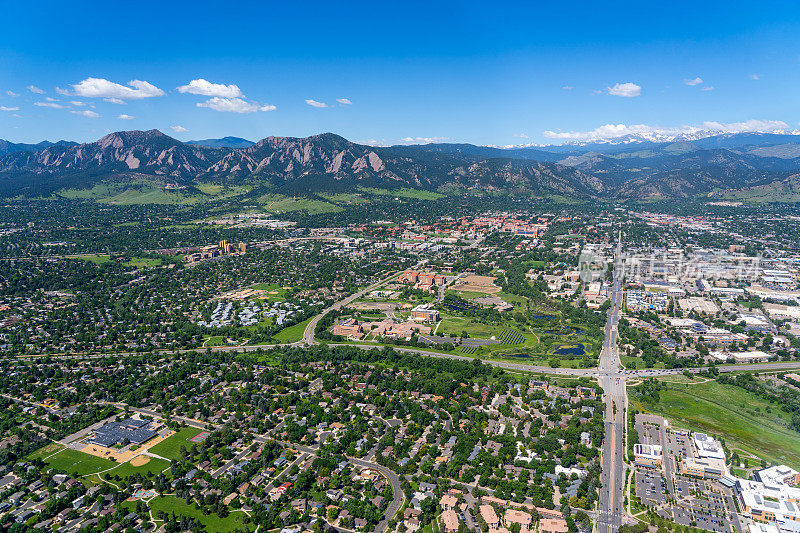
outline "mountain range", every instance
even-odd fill
[[[499,148],[462,144],[436,144],[377,147],[354,143],[330,132],[305,138],[269,137],[254,143],[237,137],[181,142],[157,130],[112,132],[95,142],[80,144],[66,141],[18,144],[0,140],[0,195],[47,195],[63,189],[85,189],[100,183],[145,178],[158,180],[165,185],[188,187],[207,182],[229,185],[246,185],[272,192],[303,194],[325,191],[348,191],[360,186],[438,190],[484,190],[541,196],[562,195],[582,199],[616,199],[695,196],[756,187],[784,181],[800,172],[800,136],[762,133],[722,135],[670,142],[641,141],[618,144],[597,144]]]

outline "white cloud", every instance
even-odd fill
[[[213,83],[201,78],[199,79],[191,80],[189,84],[177,87],[177,90],[181,93],[186,93],[205,96],[228,98],[245,98],[238,86],[234,84],[226,85]]]
[[[450,138],[446,137],[441,137],[435,136],[433,137],[406,137],[401,139],[400,142],[404,143],[427,144],[443,142],[451,140]]]
[[[342,105],[351,105],[352,103],[352,101],[350,99],[346,98],[339,98],[335,100]]]
[[[130,120],[135,119],[135,117],[130,115],[125,114],[121,114],[116,118],[123,120]]]
[[[70,104],[75,106],[78,107],[82,107],[86,105],[86,103],[81,101],[76,101],[74,100],[69,102]]]
[[[574,87],[569,85],[564,85],[563,87],[562,85],[562,90],[570,91],[573,90]]]
[[[629,136],[635,136],[656,141],[661,140],[668,140],[677,136],[702,137],[726,133],[760,132],[773,133],[794,133],[785,122],[781,121],[751,119],[743,122],[727,123],[708,121],[695,125],[684,125],[672,127],[664,127],[641,124],[636,125],[614,124],[607,124],[590,131],[577,131],[565,132],[548,130],[543,132],[543,136],[550,139],[569,141],[587,142],[604,141]]]
[[[55,102],[60,101],[56,99],[51,97],[46,97],[45,100],[49,102]]]
[[[178,125],[177,125],[169,127],[171,128],[173,132],[180,133],[187,132],[188,130],[182,126]]]
[[[530,138],[528,134],[524,133],[516,133],[515,132],[514,137],[525,139],[529,139]]]
[[[260,111],[272,111],[277,109],[275,105],[266,104],[262,105],[255,102],[249,102],[240,98],[227,98],[215,97],[203,102],[195,104],[199,107],[205,107],[222,112],[245,113],[252,113]]]
[[[26,86],[29,91],[35,94],[45,94],[45,91],[33,85]]]
[[[0,106],[0,111],[9,112],[14,111],[18,111],[19,109],[19,107],[14,107]]]
[[[105,79],[95,78],[89,77],[77,84],[72,85],[77,96],[97,98],[95,97],[116,99],[123,100],[134,100],[153,97],[163,96],[165,93],[160,89],[146,81],[138,80],[129,81],[127,86],[115,83]]]
[[[57,103],[49,102],[35,102],[34,104],[35,106],[44,107],[48,107],[56,109],[61,109],[64,107],[63,106]]]
[[[700,89],[702,91],[712,91],[716,88],[712,86],[706,86]]]
[[[310,106],[317,108],[324,108],[329,107],[328,104],[311,99],[306,99],[305,102]]]
[[[106,102],[119,105],[126,105],[125,101],[121,99],[113,97],[108,97],[103,99]]]
[[[89,118],[99,118],[100,116],[99,114],[94,111],[88,110],[72,110],[71,113]]]
[[[749,77],[750,79],[755,80],[760,80],[761,76],[760,74],[750,74]]]
[[[683,82],[685,85],[694,86],[698,85],[703,83],[703,82],[702,78],[698,77],[697,77],[693,79],[684,79]]]
[[[14,92],[10,90],[7,90],[6,93],[7,96],[14,98],[19,96],[19,94]]]
[[[641,88],[639,85],[629,82],[624,83],[618,83],[612,86],[606,88],[609,95],[624,97],[635,97],[641,95]]]
[[[65,89],[58,87],[55,88],[56,93],[60,94],[61,95],[67,96],[71,95],[70,91],[67,89]]]

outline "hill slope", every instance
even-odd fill
[[[96,142],[70,146],[50,146],[40,151],[11,153],[0,158],[0,192],[6,194],[34,194],[50,193],[63,188],[89,188],[101,181],[117,181],[138,177],[154,177],[170,185],[189,186],[202,182],[212,182],[230,185],[248,185],[278,192],[306,193],[327,190],[349,190],[357,186],[433,189],[448,185],[491,190],[523,190],[538,194],[553,193],[587,197],[603,191],[602,183],[581,171],[552,163],[501,159],[484,159],[471,155],[440,153],[425,150],[411,151],[399,147],[377,148],[353,143],[337,135],[328,133],[305,138],[269,137],[245,148],[211,147],[183,143],[156,130],[111,133]]]

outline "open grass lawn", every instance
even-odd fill
[[[66,447],[62,445],[57,443],[51,443],[29,454],[28,459],[34,459],[39,458],[43,459],[48,456]]]
[[[215,514],[203,515],[201,511],[195,508],[194,504],[188,505],[185,500],[175,496],[160,496],[150,500],[149,505],[152,510],[154,518],[159,510],[169,515],[173,513],[177,516],[183,515],[191,517],[201,522],[209,533],[226,533],[234,531],[243,526],[242,518],[246,515],[240,511],[232,512],[227,518],[221,518]],[[132,509],[136,508],[134,502],[125,502],[123,505]]]
[[[163,263],[162,259],[156,258],[134,257],[129,261],[123,264],[130,267],[139,268],[151,268],[161,266]]]
[[[181,429],[175,434],[161,442],[150,448],[150,452],[168,459],[175,459],[179,458],[179,450],[182,445],[188,450],[194,444],[190,440],[203,430],[189,426]]]
[[[305,211],[310,215],[333,213],[342,211],[341,207],[323,200],[299,197],[287,197],[279,195],[268,194],[258,198],[258,202],[262,204],[267,211],[273,213],[281,213],[299,211]]]
[[[64,256],[69,259],[78,259],[97,264],[99,265],[107,263],[111,261],[110,255],[106,254],[78,254],[74,255]]]
[[[430,191],[406,188],[393,190],[367,187],[360,187],[359,189],[364,192],[375,195],[399,198],[405,198],[425,200],[436,200],[445,196],[442,194]]]
[[[445,292],[465,299],[472,299],[482,297],[487,294],[478,292],[470,291],[465,291],[449,289]]]
[[[203,346],[206,347],[224,346],[228,344],[227,343],[224,336],[210,336],[205,342],[204,340]]]
[[[487,325],[477,322],[470,318],[452,317],[442,318],[442,322],[436,335],[443,336],[451,335],[460,336],[464,330],[472,337],[477,338],[489,338],[492,336],[499,336],[502,332],[504,328]]]
[[[146,464],[139,466],[133,466],[130,462],[122,463],[116,468],[104,474],[105,477],[113,475],[117,475],[124,478],[137,473],[145,475],[149,472],[156,474],[161,472],[170,467],[170,463],[166,460],[151,458]]]
[[[285,328],[273,336],[282,343],[290,343],[302,340],[305,329],[311,318],[306,320],[292,326]]]
[[[669,383],[670,380],[677,381],[671,377],[664,380],[668,388],[661,391],[659,403],[642,402],[631,396],[631,400],[639,410],[666,416],[674,426],[711,433],[725,439],[728,449],[732,450],[736,448],[753,453],[770,461],[786,464],[800,470],[800,434],[784,426],[790,417],[781,410],[779,405],[768,402],[749,392],[734,386],[721,384],[715,381],[699,383],[687,379],[685,383]]]
[[[53,468],[70,474],[75,473],[79,475],[89,475],[104,471],[119,465],[119,463],[91,455],[64,447],[60,452],[45,460],[46,463]]]

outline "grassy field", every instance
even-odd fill
[[[460,336],[464,330],[472,337],[479,338],[489,338],[492,336],[499,336],[505,328],[492,326],[478,322],[470,318],[452,317],[444,317],[436,334],[440,336]]]
[[[38,458],[43,459],[48,456],[66,447],[62,445],[57,443],[51,443],[29,454],[28,458],[33,459]]]
[[[129,261],[123,264],[126,266],[137,268],[152,268],[160,266],[164,263],[161,259],[157,258],[134,257]]]
[[[243,526],[242,519],[244,513],[240,511],[231,513],[227,518],[221,518],[215,514],[203,515],[202,512],[193,505],[189,505],[182,499],[175,496],[160,496],[149,501],[149,505],[152,510],[154,518],[159,510],[169,515],[174,512],[176,516],[184,515],[200,521],[210,533],[226,533],[234,531]],[[135,505],[133,502],[126,502],[122,505],[129,506],[132,510]]]
[[[304,331],[311,318],[284,329],[273,336],[282,343],[293,343],[302,340]]]
[[[210,336],[204,341],[203,346],[206,347],[227,346],[227,343],[224,336]]]
[[[666,416],[674,426],[707,432],[724,438],[729,449],[741,449],[774,462],[784,463],[796,469],[800,468],[800,434],[785,427],[790,416],[780,410],[780,406],[764,400],[741,388],[712,381],[701,383],[697,380],[689,380],[681,375],[663,379],[668,389],[660,391],[660,401],[656,403],[643,402],[631,396],[631,401],[639,410]]]
[[[784,180],[780,180],[767,184],[731,191],[729,190],[721,191],[720,199],[731,200],[736,200],[751,204],[776,203],[793,203],[800,202],[800,179],[794,176]]]
[[[86,476],[110,469],[120,465],[118,463],[68,448],[62,447],[61,451],[44,460],[49,466],[58,470],[72,474],[73,473]],[[50,454],[45,454],[41,457],[43,458]]]
[[[103,203],[111,203],[121,205],[170,204],[192,204],[209,200],[236,196],[247,192],[248,188],[243,186],[229,187],[216,184],[202,183],[197,185],[195,189],[164,189],[164,183],[157,180],[135,180],[130,182],[115,182],[99,183],[90,188],[82,189],[63,189],[55,193],[62,198],[92,200]]]
[[[283,288],[283,286],[279,284],[260,283],[251,286],[252,289],[267,291],[267,294],[261,296],[266,296],[266,298],[261,301],[272,303],[285,301],[287,296],[287,290]],[[276,294],[268,294],[273,292]]]
[[[117,475],[124,478],[137,473],[145,475],[149,472],[156,474],[162,472],[170,467],[170,463],[165,460],[155,458],[151,458],[146,464],[139,466],[133,466],[128,462],[120,464],[116,468],[102,475],[106,477],[110,475]]]
[[[446,290],[446,294],[450,294],[466,299],[472,299],[486,296],[486,294],[478,292],[470,291],[465,291],[449,289]]]
[[[106,254],[80,254],[76,255],[72,255],[64,256],[68,259],[78,259],[93,263],[98,264],[98,265],[107,263],[111,261],[110,255]]]
[[[305,211],[311,215],[341,212],[342,208],[337,205],[322,200],[298,197],[287,197],[269,194],[258,197],[258,202],[262,204],[265,210],[272,213],[282,213],[298,211]]]
[[[167,204],[188,204],[195,203],[201,200],[202,196],[170,191],[156,185],[147,183],[100,183],[88,189],[71,189],[61,190],[57,194],[65,198],[93,200],[98,202],[122,205]]]
[[[375,195],[399,198],[404,198],[426,200],[436,200],[441,198],[445,195],[436,192],[406,188],[394,190],[376,188],[360,187],[359,189],[364,192]]]
[[[179,458],[179,450],[182,445],[188,450],[194,444],[189,441],[203,430],[189,426],[181,429],[175,434],[161,442],[150,448],[151,452],[167,459],[175,459]]]

